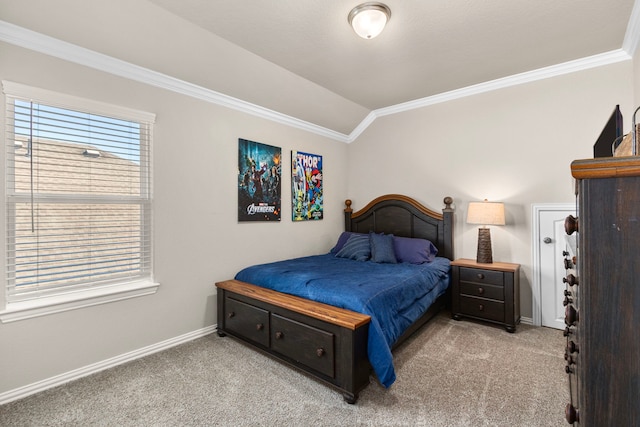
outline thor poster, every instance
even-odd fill
[[[322,182],[323,178],[322,169],[322,156],[292,150],[292,221],[319,220],[323,218],[323,189]]]

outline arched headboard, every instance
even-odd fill
[[[444,197],[445,207],[441,214],[431,210],[415,200],[407,196],[396,194],[389,194],[374,199],[363,208],[354,212],[351,206],[352,200],[346,200],[344,212],[345,216],[345,231],[364,233],[370,232],[390,234],[404,237],[421,238],[429,240],[438,248],[438,255],[454,260],[453,239],[453,210],[451,206],[454,200],[450,197]]]

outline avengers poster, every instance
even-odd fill
[[[319,220],[323,218],[322,156],[296,151],[292,151],[292,221]]]
[[[280,221],[281,215],[281,148],[239,138],[238,151],[238,221]]]

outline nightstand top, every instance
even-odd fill
[[[489,270],[501,271],[516,272],[520,268],[520,264],[508,263],[503,262],[483,263],[479,263],[475,260],[469,259],[457,259],[453,261],[452,260],[451,265],[455,266],[475,268]]]

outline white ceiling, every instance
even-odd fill
[[[635,0],[384,0],[392,12],[391,20],[382,34],[373,40],[360,39],[347,24],[349,10],[361,2],[354,0],[149,0],[155,4],[273,63],[323,87],[369,110],[374,110],[521,73],[621,49]]]

